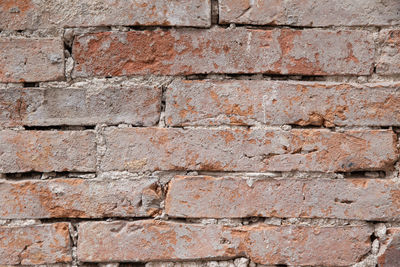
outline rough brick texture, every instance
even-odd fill
[[[384,245],[385,249],[383,253],[379,256],[378,261],[379,267],[394,267],[398,265],[400,261],[400,228],[389,228],[388,231],[388,235],[384,241]]]
[[[107,149],[101,163],[101,169],[106,171],[123,170],[133,171],[178,170],[246,171],[256,172],[265,171],[322,171],[326,172],[368,170],[379,170],[390,168],[397,158],[396,137],[392,131],[382,130],[334,132],[327,130],[301,130],[296,129],[289,131],[260,129],[246,130],[238,129],[234,130],[196,129],[189,129],[129,128],[127,129],[110,129],[105,132]]]
[[[258,179],[231,177],[214,178],[210,177],[196,176],[192,177],[177,177],[170,182],[168,194],[166,200],[166,211],[169,216],[176,217],[190,217],[194,218],[205,217],[209,218],[267,217],[339,218],[346,219],[371,220],[379,220],[383,221],[400,219],[399,209],[400,185],[390,180],[382,179],[340,179],[336,180],[322,179]]]
[[[20,1],[16,0],[10,0],[1,6],[0,21],[0,29],[24,30],[29,29],[35,29],[59,27],[80,27],[95,26],[118,25],[153,25],[176,26],[188,26],[205,27],[210,26],[211,21],[210,7],[211,9],[210,0],[191,0],[187,1],[171,0],[144,1],[140,0],[129,1],[117,0],[64,1],[62,0],[41,0],[37,1],[29,0]]]
[[[371,33],[363,30],[339,31],[313,29],[301,30],[280,29],[270,30],[259,30],[239,28],[233,29],[213,28],[208,30],[190,29],[119,32],[107,32],[77,36],[73,45],[73,56],[76,63],[74,77],[105,76],[115,76],[141,74],[161,74],[165,75],[219,73],[265,73],[319,75],[350,74],[367,75],[372,72],[374,53],[374,45]]]
[[[331,26],[369,26],[375,25],[379,26],[390,25],[400,25],[400,20],[399,16],[400,8],[400,3],[396,0],[386,0],[382,1],[370,0],[357,1],[353,0],[292,0],[288,1],[282,0],[219,0],[219,21],[224,24],[229,23],[264,25],[281,25],[322,27]]]
[[[61,39],[10,39],[0,38],[0,51],[2,51],[0,55],[0,82],[32,82],[52,80],[61,80],[64,76],[64,51]]]
[[[394,83],[381,83],[360,85],[356,84],[276,81],[210,81],[176,81],[168,87],[167,96],[166,121],[168,125],[175,126],[200,125],[254,125],[258,123],[269,125],[296,124],[302,126],[310,125],[331,127],[336,126],[379,126],[400,125],[400,84]]]
[[[17,131],[5,130],[0,132],[0,172],[5,173],[28,172],[32,171],[47,172],[57,171],[58,172],[68,171],[87,172],[96,171],[96,158],[95,135],[93,131]]]
[[[186,224],[170,222],[140,221],[136,222],[89,222],[80,224],[78,229],[80,237],[78,241],[78,259],[87,262],[116,261],[139,261],[184,260],[227,258],[233,258],[245,255],[257,263],[264,264],[317,265],[334,266],[346,266],[356,262],[370,250],[369,236],[372,231],[370,227],[331,227],[271,226],[260,224],[233,228],[219,225],[206,225]],[[334,256],[340,254],[340,257]]]
[[[76,88],[50,88],[46,89],[36,88],[21,88],[2,90],[0,88],[0,96],[2,100],[0,103],[0,125],[13,127],[21,125],[34,126],[65,125],[93,125],[101,123],[115,124],[124,123],[147,126],[154,125],[158,122],[160,116],[161,96],[161,87],[155,87],[139,84],[136,86],[122,87],[116,86],[110,88],[104,87],[96,87],[92,90]]]
[[[35,180],[19,182],[0,182],[0,219],[52,218],[64,218],[68,217],[77,218],[127,217],[142,217],[151,216],[156,214],[160,211],[161,193],[155,179],[137,180],[121,180],[101,181],[69,178],[71,179],[57,179],[49,181],[35,181]]]
[[[385,75],[400,74],[400,30],[383,30],[380,34],[381,41],[383,42],[381,54],[378,60],[376,69],[377,73]]]
[[[57,266],[234,267],[300,266],[305,267],[400,267],[400,0],[0,0],[0,266]]]
[[[63,263],[72,262],[71,243],[69,233],[69,223],[55,223],[53,224],[35,225],[31,226],[15,227],[0,226],[0,265],[25,265],[46,264]]]

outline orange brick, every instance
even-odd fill
[[[0,264],[9,265],[25,265],[48,264],[63,263],[72,262],[71,243],[69,233],[69,223],[55,223],[53,224],[48,224],[17,227],[12,227],[0,226]]]
[[[317,265],[332,266],[347,266],[355,263],[370,250],[370,236],[374,230],[367,226],[330,227],[290,226],[273,226],[262,224],[238,227],[231,227],[219,225],[204,225],[146,220],[133,222],[88,222],[79,224],[78,259],[84,262],[120,262],[127,261],[134,262],[186,260],[197,260],[228,259],[246,256],[256,263],[263,264]]]
[[[249,171],[253,172],[272,171],[318,171],[327,172],[367,170],[379,170],[392,168],[398,156],[396,146],[396,135],[390,130],[352,130],[341,133],[323,129],[294,129],[290,131],[261,129],[197,129],[128,128],[124,129],[108,129],[105,133],[107,149],[99,168],[105,171],[124,171],[188,170],[229,171]]]
[[[243,28],[227,29],[215,27],[211,29],[188,29],[118,32],[108,32],[89,34],[78,36],[74,39],[73,50],[73,57],[76,63],[73,74],[74,77],[106,76],[124,76],[144,74],[175,75],[203,74],[212,73],[259,73],[315,75],[332,75],[347,74],[368,75],[372,73],[374,53],[374,42],[370,32],[361,30],[344,31],[322,30],[318,29],[296,30],[283,29],[267,30],[249,29]]]
[[[224,177],[216,178],[204,176],[195,176],[193,177],[176,177],[170,182],[166,201],[166,213],[171,217],[198,218],[221,218],[260,217],[303,218],[333,218],[378,221],[391,221],[400,219],[399,209],[400,187],[397,183],[387,179],[370,179],[366,178],[346,179],[267,179],[251,180],[238,177]]]

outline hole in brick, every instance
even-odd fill
[[[35,82],[25,82],[24,84],[23,82],[23,86],[24,88],[39,87],[39,83]]]

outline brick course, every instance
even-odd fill
[[[73,55],[76,65],[73,73],[74,77],[107,76],[120,76],[142,74],[179,75],[218,73],[258,73],[320,75],[352,74],[365,75],[371,74],[374,54],[373,36],[367,31],[357,30],[347,31],[338,31],[313,29],[299,30],[280,29],[272,30],[256,30],[241,28],[231,29],[213,28],[205,30],[190,29],[118,32],[107,32],[77,36],[73,45]]]

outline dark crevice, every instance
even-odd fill
[[[93,130],[95,129],[95,125],[76,126],[66,125],[53,125],[51,126],[24,126],[25,130],[45,131],[61,130],[62,131],[74,131],[89,130]]]
[[[275,73],[271,73],[265,72],[267,73],[232,73],[224,74],[218,73],[196,74],[188,75],[184,76],[185,79],[190,80],[258,80],[287,81],[318,81],[323,82],[327,80],[330,76],[315,75],[290,75]],[[345,78],[352,77],[357,77],[355,76],[340,76]]]
[[[218,25],[219,23],[219,9],[218,0],[211,0],[211,24],[214,25]]]
[[[23,85],[24,88],[26,88],[39,87],[39,83],[37,82],[24,82]]]
[[[45,176],[46,176],[47,179],[60,178],[66,178],[64,177],[73,178],[77,178],[84,175],[92,174],[96,175],[96,173],[94,172],[42,172],[30,171],[32,172],[12,173],[6,173],[2,174],[5,179],[13,180],[34,179],[40,179]]]
[[[366,171],[355,171],[351,172],[337,172],[337,174],[339,174],[343,175],[344,178],[384,178],[387,176],[385,171],[372,171],[374,172]]]
[[[119,263],[119,267],[142,267],[146,265],[146,263],[140,262],[128,262],[126,263]]]
[[[68,222],[74,223],[91,222],[103,222],[107,221],[108,222],[117,221],[130,222],[148,220],[152,220],[155,218],[150,216],[148,217],[108,217],[88,218],[78,218],[74,217],[70,218],[69,217],[55,218],[46,218],[40,219],[41,223],[49,223]]]

